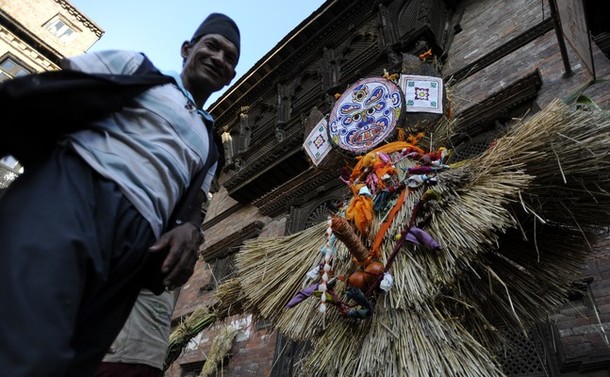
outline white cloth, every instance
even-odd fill
[[[174,307],[177,291],[166,291],[156,296],[150,291],[142,289],[126,322],[102,361],[106,362],[146,364],[162,370],[166,354],[171,328],[171,316]]]

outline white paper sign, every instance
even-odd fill
[[[328,134],[327,127],[327,122],[326,118],[323,118],[310,133],[305,140],[303,145],[307,153],[314,164],[318,166],[330,151],[332,148]]]
[[[429,76],[409,75],[400,75],[399,85],[405,94],[406,112],[418,112],[443,113],[443,82],[442,78]]]

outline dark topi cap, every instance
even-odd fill
[[[195,41],[201,37],[208,34],[219,34],[226,38],[236,46],[239,52],[240,50],[240,34],[239,29],[234,21],[226,15],[219,13],[212,13],[204,20],[195,32],[190,41]]]

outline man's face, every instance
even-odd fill
[[[235,45],[223,36],[216,34],[203,35],[195,44],[184,44],[182,50],[182,55],[185,60],[183,68],[183,76],[188,80],[185,84],[191,92],[198,93],[205,93],[209,94],[219,90],[230,83],[235,76],[235,68],[237,64],[239,53]]]

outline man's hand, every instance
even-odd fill
[[[203,240],[198,228],[193,224],[186,222],[161,235],[158,241],[149,248],[149,251],[153,253],[159,252],[164,249],[168,249],[168,253],[161,267],[161,271],[164,276],[163,284],[171,290],[176,288],[186,283],[193,273],[199,252],[199,247]]]

